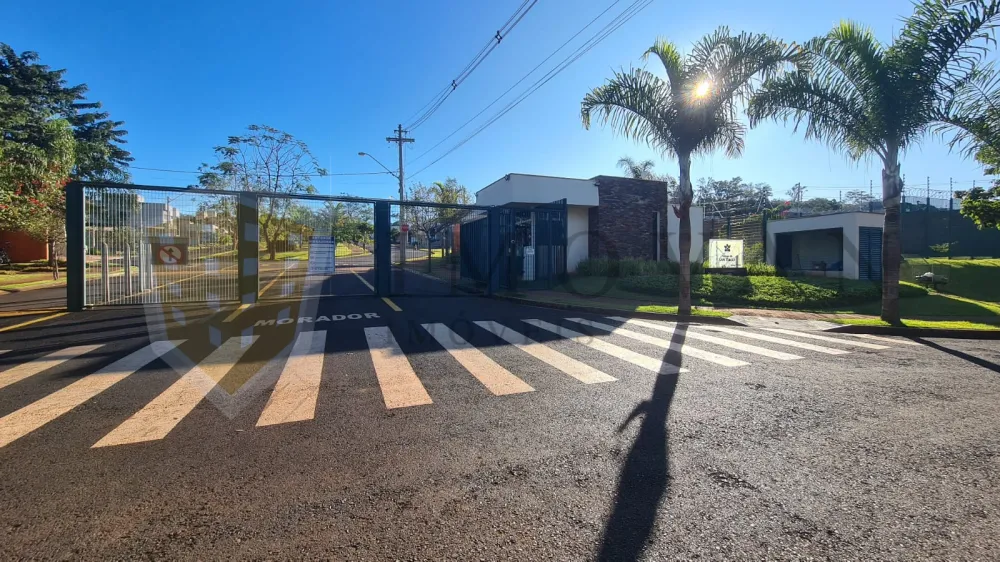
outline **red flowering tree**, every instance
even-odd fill
[[[58,264],[56,246],[65,241],[65,187],[74,164],[74,154],[75,144],[69,123],[64,120],[50,120],[42,124],[41,134],[45,137],[44,148],[0,137],[0,230],[21,231],[36,239],[47,243],[54,279],[58,279]]]

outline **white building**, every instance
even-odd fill
[[[881,280],[881,240],[884,215],[877,213],[847,212],[825,215],[768,221],[766,232],[766,262],[785,271],[810,275],[854,279]]]
[[[567,224],[566,265],[568,273],[575,271],[579,263],[589,257],[633,258],[677,261],[679,220],[671,211],[663,221],[663,212],[669,195],[663,182],[607,176],[581,179],[521,174],[509,174],[476,192],[476,204],[529,210],[536,206],[554,203],[565,199],[567,207]],[[702,237],[703,209],[694,206],[691,210],[692,234],[692,262],[701,262],[703,243]],[[532,212],[530,222],[524,225],[525,234],[518,236],[518,244],[532,248],[535,217]]]

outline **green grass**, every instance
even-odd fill
[[[552,297],[550,293],[546,294],[530,293],[516,293],[517,298],[544,303],[571,306],[591,307],[618,310],[625,312],[638,312],[671,315],[677,315],[678,309],[677,305],[663,304],[636,304],[603,300],[597,301],[584,297],[574,297],[570,294],[563,297]],[[692,316],[712,317],[730,317],[730,313],[724,311],[698,308],[694,307],[692,311]]]
[[[900,278],[905,281],[913,281],[915,277],[929,271],[948,278],[948,283],[939,287],[942,292],[980,301],[1000,302],[1000,259],[978,259],[916,258],[906,258],[901,267]]]
[[[807,309],[857,305],[878,301],[880,297],[880,286],[874,283],[842,279],[809,277],[790,278],[773,276],[743,276],[707,275],[692,275],[691,282],[692,299],[699,304],[718,305],[733,305],[772,308]],[[630,277],[619,280],[615,285],[616,290],[637,294],[671,298],[677,298],[679,291],[679,277],[675,275],[649,275]],[[914,285],[906,284],[901,287],[901,296],[906,297],[926,296],[927,290]]]
[[[900,299],[900,313],[903,318],[918,319],[925,319],[937,317],[964,318],[1000,322],[1000,307],[995,303],[974,300],[941,293],[931,293],[924,297]],[[879,316],[881,309],[881,304],[879,300],[857,306],[837,308],[836,312]]]
[[[904,327],[913,328],[963,329],[974,330],[1000,330],[1000,325],[986,324],[979,322],[956,320],[943,321],[939,320],[926,320],[904,319],[902,323]],[[877,318],[835,318],[828,320],[838,324],[849,325],[876,326],[890,326],[892,325]]]

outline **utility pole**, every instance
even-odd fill
[[[405,132],[400,123],[396,131],[396,137],[386,137],[387,142],[396,142],[398,146],[399,169],[398,171],[399,189],[400,209],[399,217],[400,227],[400,263],[404,264],[408,239],[408,231],[403,233],[402,229],[404,222],[404,207],[403,203],[405,200],[404,175],[404,143],[413,143],[416,139],[403,137]]]
[[[869,212],[873,212],[874,208],[873,201],[874,201],[873,192],[873,180],[870,180],[869,193],[870,197],[869,202]]]

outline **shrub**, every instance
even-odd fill
[[[763,242],[759,242],[754,244],[753,244],[744,250],[744,263],[749,267],[750,264],[763,264],[766,260]]]
[[[576,274],[582,276],[621,277],[629,277],[653,275],[679,275],[679,263],[665,260],[661,261],[637,259],[633,258],[618,259],[602,258],[589,258],[580,262],[577,267]],[[691,263],[692,273],[702,273],[702,268],[701,264]]]
[[[830,278],[801,278],[791,279],[778,276],[759,276],[741,277],[721,275],[692,275],[692,297],[713,304],[738,304],[792,308],[819,308],[833,306],[851,305],[877,301],[881,293],[880,285],[876,283]],[[623,280],[619,286],[623,290],[639,293],[671,297],[678,296],[678,278],[674,275],[651,275],[633,277]],[[920,287],[901,287],[901,295],[918,296]]]
[[[750,276],[777,276],[778,272],[775,266],[764,263],[753,263],[747,262],[746,265],[747,274]]]

